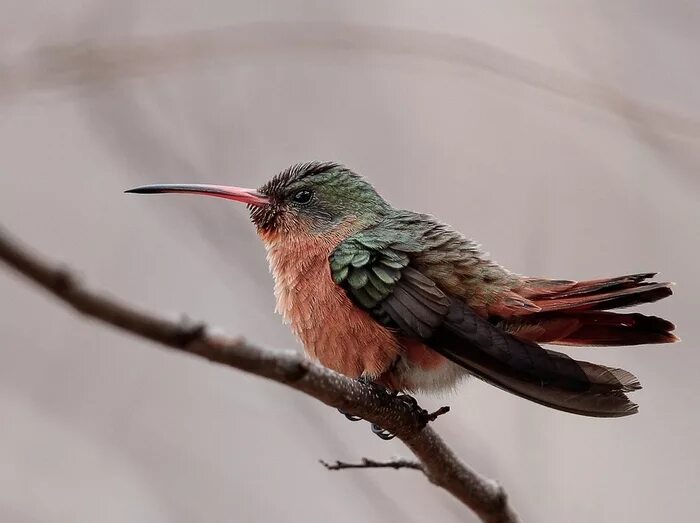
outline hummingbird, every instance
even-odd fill
[[[629,371],[579,360],[541,345],[606,347],[678,342],[671,321],[635,312],[610,312],[617,309],[654,302],[672,295],[671,282],[654,282],[655,272],[583,281],[521,276],[492,261],[476,243],[431,215],[395,208],[365,179],[340,163],[316,161],[289,166],[257,190],[228,186],[193,184],[146,185],[125,191],[131,193],[184,193],[217,197],[245,203],[264,246],[275,283],[276,308],[302,344],[308,357],[350,378],[361,379],[400,393],[451,391],[468,375],[538,404],[574,414],[597,417],[621,417],[636,413],[639,407],[626,394],[642,388],[639,380]]]

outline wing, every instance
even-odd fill
[[[347,240],[337,247],[330,257],[331,274],[335,283],[341,285],[357,305],[370,312],[376,320],[387,326],[399,329],[403,335],[420,339],[430,338],[436,328],[442,324],[449,310],[449,299],[432,281],[417,270],[411,267],[408,253],[387,246],[379,249],[370,248],[357,239]]]
[[[369,312],[374,319],[405,337],[416,339],[489,383],[531,400],[557,409],[586,415],[607,417],[622,416],[636,412],[636,407],[624,393],[641,387],[636,378],[626,371],[575,360],[564,354],[545,349],[534,343],[518,339],[476,314],[461,298],[448,294],[422,272],[416,260],[420,249],[400,234],[385,234],[381,231],[370,229],[354,235],[338,245],[329,258],[332,277],[336,284],[341,285],[356,305]]]

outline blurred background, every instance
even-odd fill
[[[569,349],[578,357],[629,369],[639,376],[646,389],[634,395],[641,413],[626,419],[588,419],[546,409],[472,380],[448,398],[419,398],[424,407],[453,406],[435,426],[466,463],[504,484],[523,521],[546,523],[696,521],[700,470],[696,366],[700,364],[697,259],[700,252],[700,4],[692,1],[591,1],[359,0],[354,2],[219,0],[196,2],[181,0],[24,2],[0,1],[0,224],[43,253],[78,269],[91,286],[176,319],[185,315],[274,348],[299,346],[273,312],[274,299],[263,250],[241,206],[211,199],[126,197],[123,189],[153,182],[201,182],[257,186],[291,163],[316,159],[341,161],[368,177],[396,206],[431,212],[481,242],[493,257],[519,274],[582,279],[655,270],[678,283],[675,297],[642,309],[674,320],[684,341],[676,346],[617,349]],[[325,471],[317,460],[407,457],[402,443],[374,438],[366,423],[354,423],[310,398],[268,382],[160,348],[79,318],[4,268],[0,272],[0,521],[7,523],[64,522],[368,522],[477,521],[464,507],[413,471]]]

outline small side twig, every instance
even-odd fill
[[[447,413],[451,410],[449,406],[443,406],[433,412],[428,414],[426,419],[430,422],[431,422],[435,421],[438,417]]]
[[[328,470],[360,469],[375,468],[407,469],[411,469],[423,471],[422,465],[418,462],[401,458],[398,458],[387,461],[378,461],[363,457],[360,463],[350,463],[339,461],[334,462],[336,463],[329,463],[322,460],[319,460],[322,465]]]

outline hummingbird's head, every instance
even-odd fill
[[[295,233],[306,232],[314,234],[323,234],[351,221],[371,222],[383,214],[389,206],[368,182],[344,166],[333,162],[310,162],[293,165],[281,172],[260,188],[258,192],[267,198],[267,205],[250,205],[251,219],[261,233]]]
[[[331,162],[310,162],[293,165],[281,172],[257,190],[227,186],[192,184],[166,184],[142,186],[126,191],[132,193],[165,193],[174,192],[213,196],[237,201],[247,204],[251,218],[261,236],[266,237],[274,235],[282,238],[286,235],[310,234],[322,236],[348,224],[369,224],[380,219],[390,208],[388,204],[367,181],[344,166]]]

